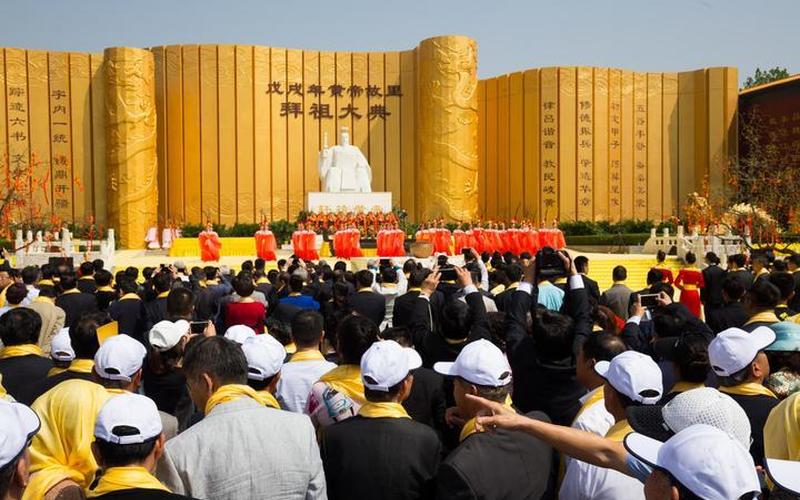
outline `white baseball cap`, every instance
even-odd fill
[[[71,339],[69,333],[69,327],[64,327],[55,335],[54,335],[51,341],[51,358],[57,361],[67,362],[74,360],[76,356],[71,344]]]
[[[28,446],[32,438],[40,430],[40,421],[36,413],[24,404],[0,400],[0,422],[4,423],[0,427],[0,469],[16,460]]]
[[[765,458],[766,468],[769,475],[780,488],[794,494],[800,495],[800,462],[780,459]]]
[[[134,374],[141,369],[144,358],[146,354],[146,350],[142,344],[128,335],[123,334],[110,337],[101,345],[94,358],[96,372],[104,379],[129,382]]]
[[[185,335],[190,334],[190,324],[185,320],[180,320],[173,322],[164,320],[155,324],[149,332],[148,339],[151,345],[157,350],[161,352],[168,351],[177,345]]]
[[[236,342],[240,344],[244,344],[247,339],[256,336],[255,331],[251,328],[245,325],[233,325],[225,332],[224,337],[228,339]]]
[[[625,447],[633,455],[654,467],[665,469],[679,482],[697,496],[709,500],[724,500],[737,499],[751,493],[755,499],[761,489],[753,460],[748,450],[736,439],[718,428],[703,424],[697,424],[680,431],[664,443],[637,433],[628,434],[624,440]]]
[[[420,355],[413,349],[404,347],[392,340],[384,340],[373,343],[370,347],[362,356],[360,364],[361,370],[361,377],[365,387],[372,390],[385,392],[405,379],[410,371],[420,367],[422,363]]]
[[[94,436],[98,439],[114,444],[126,445],[142,443],[160,435],[162,431],[162,425],[161,418],[156,405],[150,398],[142,395],[130,393],[125,393],[109,398],[102,407],[96,418],[94,429]],[[128,432],[122,432],[117,428],[123,426],[131,428]]]
[[[629,407],[627,411],[628,421],[634,431],[664,442],[681,430],[697,424],[706,424],[717,428],[736,438],[743,446],[749,449],[751,442],[751,426],[747,415],[740,405],[728,395],[708,386],[682,392],[664,405],[649,405]]]
[[[246,339],[241,347],[247,360],[248,368],[248,379],[262,381],[274,376],[280,371],[286,357],[286,352],[284,346],[272,336],[267,334],[263,334]]]
[[[595,371],[602,377],[609,382],[612,387],[635,402],[646,404],[655,404],[660,400],[663,393],[662,378],[662,373],[659,367],[651,357],[635,351],[626,351],[616,356],[610,361],[600,361],[595,364]]]
[[[454,362],[436,362],[433,369],[442,375],[459,377],[475,385],[493,387],[507,386],[512,380],[511,368],[505,356],[500,349],[484,338],[467,344],[461,351]]]
[[[753,362],[759,352],[763,350],[775,341],[776,336],[773,330],[765,326],[761,326],[750,332],[737,328],[730,328],[719,333],[709,344],[708,352],[710,364],[714,372],[720,376],[729,376],[740,371]]]

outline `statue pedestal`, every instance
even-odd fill
[[[392,192],[386,192],[356,193],[351,192],[308,192],[307,196],[305,210],[311,212],[366,212],[373,211],[387,213],[391,212],[392,208]]]

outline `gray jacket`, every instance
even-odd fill
[[[630,297],[633,291],[625,285],[617,283],[603,293],[600,300],[600,303],[610,308],[613,312],[624,320],[629,319],[629,303]]]
[[[159,462],[156,476],[173,492],[201,499],[215,500],[270,499],[327,499],[325,479],[318,446],[312,424],[307,416],[264,407],[246,397],[217,406],[201,421],[166,443],[164,454]]]

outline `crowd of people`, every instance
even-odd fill
[[[404,499],[695,499],[793,498],[800,494],[800,269],[800,256],[732,255],[725,270],[715,254],[705,255],[707,267],[695,271],[687,254],[687,268],[674,276],[660,254],[643,290],[631,290],[623,265],[613,269],[614,285],[604,292],[589,276],[589,259],[544,247],[535,252],[488,252],[465,246],[463,266],[441,254],[431,261],[370,260],[365,269],[354,271],[344,262],[307,261],[294,255],[268,270],[264,259],[243,262],[239,271],[213,266],[188,268],[183,264],[109,272],[102,261],[13,269],[7,262],[0,267],[0,498]]]

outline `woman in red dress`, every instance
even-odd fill
[[[249,276],[245,274],[238,277],[233,280],[233,287],[238,297],[235,301],[226,304],[224,313],[226,329],[236,325],[245,325],[251,328],[258,334],[263,333],[266,313],[266,309],[263,303],[255,301],[252,296],[255,290],[255,284]]]
[[[685,258],[687,266],[680,270],[674,282],[676,287],[681,290],[680,298],[680,302],[686,306],[696,317],[702,318],[700,294],[700,289],[704,288],[704,281],[702,272],[695,267],[696,257],[694,253],[688,252]]]

